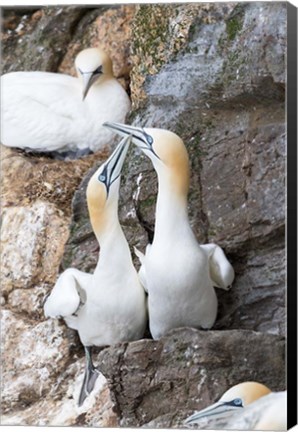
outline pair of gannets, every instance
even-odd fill
[[[90,180],[87,189],[88,207],[92,226],[101,248],[99,260],[94,275],[89,275],[74,269],[68,269],[60,276],[44,307],[46,316],[54,317],[62,316],[69,326],[76,329],[85,348],[87,361],[86,372],[80,399],[80,404],[93,388],[97,372],[91,361],[90,345],[103,346],[126,340],[142,338],[146,322],[146,313],[145,294],[141,282],[148,294],[149,324],[152,336],[155,340],[172,329],[184,326],[210,328],[215,322],[217,311],[217,299],[213,286],[217,286],[227,289],[234,279],[234,271],[221,249],[215,244],[200,246],[191,230],[187,214],[187,197],[189,181],[189,166],[187,152],[182,140],[172,132],[159,129],[143,129],[116,123],[105,123],[106,126],[125,137],[107,162],[100,167]],[[129,248],[119,223],[117,214],[120,174],[126,152],[129,138],[150,157],[158,174],[159,188],[157,201],[155,233],[152,245],[147,246],[146,256],[137,251],[142,263],[138,278],[132,263]]]
[[[150,158],[158,176],[158,192],[156,210],[155,230],[152,244],[147,246],[145,255],[136,250],[142,264],[139,274],[140,279],[148,295],[149,325],[153,338],[157,339],[173,328],[184,327],[191,327],[208,329],[212,327],[215,321],[217,313],[217,298],[213,286],[228,289],[234,278],[234,271],[221,248],[215,244],[199,245],[189,223],[187,208],[187,198],[189,187],[189,163],[188,154],[183,142],[176,134],[166,130],[134,127],[115,123],[104,123],[123,137],[131,136],[133,143],[137,146]]]
[[[127,150],[129,138],[125,138],[119,144],[108,160],[94,173],[89,182],[86,191],[89,214],[93,230],[100,245],[100,258],[93,274],[88,274],[73,268],[68,269],[60,275],[50,295],[44,305],[45,317],[63,317],[69,327],[77,330],[81,341],[85,348],[86,362],[85,374],[79,400],[80,406],[93,389],[98,373],[92,362],[91,353],[91,346],[105,346],[125,341],[136,340],[142,338],[147,322],[147,311],[145,293],[132,262],[130,250],[118,219],[118,200],[121,170]]]
[[[99,48],[90,48],[82,51],[77,55],[75,62],[78,78],[58,73],[38,72],[15,72],[4,74],[1,78],[1,143],[9,147],[16,147],[36,152],[53,152],[64,153],[69,152],[79,156],[91,151],[95,152],[110,143],[115,134],[102,126],[104,121],[115,121],[123,122],[131,106],[128,95],[113,75],[111,58]]]
[[[241,411],[249,405],[263,397],[270,394],[271,390],[266,386],[257,382],[244,382],[234,386],[224,393],[218,402],[200,411],[196,412],[186,419],[184,423],[187,425],[193,425],[199,423],[203,418],[210,419],[220,419]],[[254,430],[275,430],[279,431],[287,429],[286,400],[284,391],[284,396],[275,400],[267,407],[267,405],[254,426]]]

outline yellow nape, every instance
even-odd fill
[[[148,132],[154,139],[153,146],[154,151],[165,165],[171,170],[170,172],[171,182],[177,191],[185,195],[188,193],[189,185],[189,159],[187,150],[181,138],[171,131],[159,129],[149,129]]]
[[[246,406],[260,398],[272,392],[270,389],[264,385],[257,382],[244,382],[234,386],[224,393],[220,400],[223,401],[230,401],[236,398],[241,398],[243,402],[243,406]]]
[[[103,228],[106,222],[106,213],[105,209],[107,198],[107,194],[105,185],[101,183],[97,180],[98,173],[97,171],[91,178],[88,184],[86,192],[87,202],[90,219],[92,227],[95,233],[100,232]]]

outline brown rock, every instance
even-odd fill
[[[3,55],[3,72],[33,70],[52,71],[56,71],[70,41],[72,36],[72,29],[86,13],[88,9],[75,6],[57,7],[52,6],[43,8],[38,11],[34,8],[29,8],[23,12],[24,9],[15,7],[13,11],[3,9],[4,15],[7,23],[4,41],[2,45]],[[10,30],[8,27],[10,22]]]
[[[223,331],[202,331],[184,328],[170,332],[158,341],[145,340],[114,346],[101,351],[98,356],[99,367],[108,380],[111,391],[114,395],[117,411],[121,421],[121,426],[130,427],[138,427],[156,420],[159,427],[174,427],[181,426],[184,419],[194,411],[201,409],[218,399],[230,387],[240,382],[252,380],[262,382],[274,391],[279,391],[285,389],[285,346],[283,337],[243,330]]]
[[[94,163],[96,161],[106,157],[106,152],[104,151],[76,160],[71,160],[65,161],[52,159],[45,155],[28,154],[20,150],[6,147],[1,144],[1,167],[2,171],[1,186],[1,200],[3,207],[31,204],[38,200],[46,201],[55,204],[67,217],[71,211],[71,202],[74,192],[80,183],[83,176]]]

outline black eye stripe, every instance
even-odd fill
[[[148,134],[143,130],[143,133],[146,139],[147,143],[151,146],[152,146],[154,140],[153,140],[152,136]]]
[[[105,183],[105,185],[108,177],[107,174],[108,174],[107,171],[107,166],[105,166],[103,170],[98,177],[98,179],[99,181]]]
[[[88,74],[92,73],[93,75],[96,74],[100,74],[104,73],[102,71],[102,65],[100,66],[96,69],[95,70],[90,72],[86,71],[82,71],[79,67],[78,69],[81,74],[84,75],[84,74]]]
[[[111,181],[111,178],[114,170],[117,165],[122,154],[125,148],[125,146],[123,146],[120,150],[115,160],[113,159],[107,163],[101,173],[99,174],[98,179],[101,183],[105,184],[107,192],[107,194],[109,194],[109,190],[111,185],[120,177],[121,173]],[[111,165],[110,171],[109,175],[108,170],[109,165]]]
[[[94,70],[93,74],[101,74],[102,72],[102,65],[100,66],[95,70]]]
[[[239,407],[243,407],[243,404],[241,399],[239,398],[237,398],[233,400],[228,402],[224,402],[224,405],[231,406]]]

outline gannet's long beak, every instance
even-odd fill
[[[106,184],[107,193],[108,193],[111,185],[120,177],[124,161],[128,150],[129,144],[131,140],[131,135],[124,137],[118,145],[114,151],[104,164],[102,169],[99,175],[99,180]]]
[[[98,77],[94,76],[93,72],[85,72],[81,74],[83,82],[83,90],[82,97],[83,101],[85,99],[90,88],[97,78]]]
[[[184,422],[186,424],[193,424],[197,423],[197,421],[203,418],[216,417],[224,417],[224,416],[232,411],[236,410],[240,408],[228,402],[219,401],[204,409],[200,411],[196,412],[187,418]]]
[[[152,152],[155,156],[159,158],[155,152],[153,148],[153,138],[142,128],[127,125],[119,123],[110,122],[106,122],[102,124],[112,130],[113,130],[121,136],[126,136],[131,135],[133,143],[137,145],[140,149],[144,150],[148,150]]]

